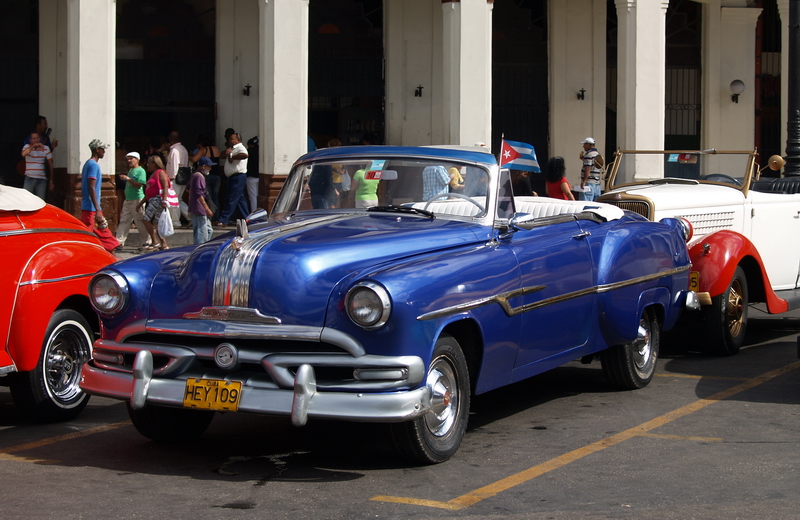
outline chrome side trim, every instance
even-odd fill
[[[277,228],[269,229],[247,237],[237,237],[226,247],[221,251],[214,275],[213,283],[212,304],[217,306],[249,307],[250,285],[253,267],[259,256],[260,251],[271,243],[301,228],[308,228],[337,220],[352,218],[352,215],[327,215],[321,217],[283,225]]]
[[[73,234],[85,235],[95,237],[94,233],[88,230],[81,230],[65,228],[37,228],[33,229],[23,229],[0,232],[0,237],[5,237],[23,235],[53,233],[68,234],[72,233]]]
[[[417,317],[419,321],[434,319],[470,310],[493,303],[499,304],[510,317],[520,313],[507,301],[512,298],[534,293],[543,290],[547,286],[534,286],[514,290],[456,305],[439,310],[426,313]]]
[[[19,283],[20,286],[32,285],[36,284],[60,282],[74,279],[92,277],[95,273],[88,273],[80,274],[57,278],[49,279],[32,280]]]
[[[650,281],[682,273],[689,270],[691,266],[687,265],[667,271],[648,275],[610,284],[604,284],[546,299],[517,307],[513,307],[508,303],[508,299],[526,294],[532,294],[545,288],[547,286],[536,286],[524,288],[479,299],[434,311],[418,316],[417,320],[429,320],[459,313],[493,303],[498,303],[506,313],[510,317],[546,306],[566,301],[591,294],[599,294]]]

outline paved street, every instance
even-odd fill
[[[624,392],[610,390],[598,365],[572,364],[533,379],[475,398],[467,436],[454,459],[438,466],[414,467],[394,457],[382,426],[316,421],[298,430],[285,419],[232,414],[217,416],[203,439],[194,444],[163,446],[141,437],[128,422],[124,404],[95,397],[77,421],[51,425],[33,424],[20,417],[6,388],[0,389],[0,479],[3,483],[2,518],[267,518],[271,519],[432,518],[532,518],[539,519],[616,518],[797,518],[800,496],[797,484],[800,470],[800,364],[796,352],[800,313],[770,316],[752,311],[748,346],[732,358],[714,358],[674,350],[663,353],[655,380],[644,390]]]

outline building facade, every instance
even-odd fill
[[[69,206],[82,164],[89,158],[88,142],[97,137],[133,149],[145,148],[150,137],[179,129],[190,151],[201,134],[210,134],[220,146],[225,128],[234,127],[246,139],[258,135],[260,143],[260,204],[269,207],[270,188],[308,148],[309,135],[320,148],[334,137],[349,145],[365,141],[397,145],[485,143],[497,151],[501,137],[534,143],[542,163],[550,156],[564,156],[572,184],[578,182],[580,139],[595,136],[601,151],[687,147],[747,150],[759,145],[766,131],[782,145],[786,142],[786,80],[787,52],[764,51],[765,42],[780,40],[779,48],[788,48],[788,0],[382,0],[312,2],[305,0],[41,0],[13,8],[9,15],[20,22],[6,39],[23,40],[22,49],[5,51],[7,65],[19,63],[26,93],[7,92],[0,99],[11,119],[0,134],[7,156],[14,158],[36,113],[46,116],[59,143],[53,161],[63,176],[64,205]],[[762,104],[768,89],[774,103],[771,120]],[[745,90],[735,97],[730,89],[732,81],[741,80]],[[38,60],[35,71],[23,57],[33,50]],[[114,159],[101,162],[104,173],[114,174]]]

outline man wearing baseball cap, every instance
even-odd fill
[[[580,142],[583,146],[583,151],[580,155],[583,162],[583,167],[581,173],[581,181],[580,186],[584,191],[579,192],[579,200],[583,200],[592,201],[597,199],[601,193],[600,185],[602,172],[596,161],[599,153],[595,147],[595,141],[593,137],[588,137]]]
[[[140,203],[144,196],[144,186],[146,182],[146,172],[139,164],[141,155],[133,150],[126,155],[126,160],[129,167],[128,174],[119,175],[120,180],[126,181],[125,194],[120,220],[116,233],[117,240],[124,247],[132,221],[136,223],[137,230],[144,239],[144,245],[148,245],[151,241],[144,224],[142,207]]]
[[[101,194],[102,174],[98,161],[105,156],[105,151],[108,145],[98,139],[94,139],[88,144],[92,155],[82,168],[81,187],[82,192],[81,213],[81,221],[98,236],[104,248],[108,251],[113,251],[121,247],[119,242],[108,229],[108,224],[100,205]]]

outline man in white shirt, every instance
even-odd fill
[[[186,185],[179,185],[174,182],[179,168],[189,166],[189,155],[187,150],[181,143],[178,131],[173,131],[168,135],[169,149],[166,170],[180,203],[179,207],[170,207],[170,210],[174,227],[180,227],[180,216],[183,215],[186,220],[190,222],[188,211],[188,205],[182,199],[183,193],[186,189]]]
[[[246,148],[241,142],[241,134],[234,133],[230,137],[231,146],[222,152],[221,156],[224,161],[224,173],[227,178],[227,204],[221,214],[219,221],[214,225],[221,226],[227,226],[230,219],[238,209],[244,219],[249,213],[248,201],[245,194],[248,153]]]
[[[49,187],[52,192],[53,188],[53,167],[52,156],[50,148],[42,143],[40,134],[35,132],[30,134],[29,144],[25,144],[21,152],[21,156],[25,159],[25,178],[23,188],[44,200],[48,187],[48,166],[49,168]]]

